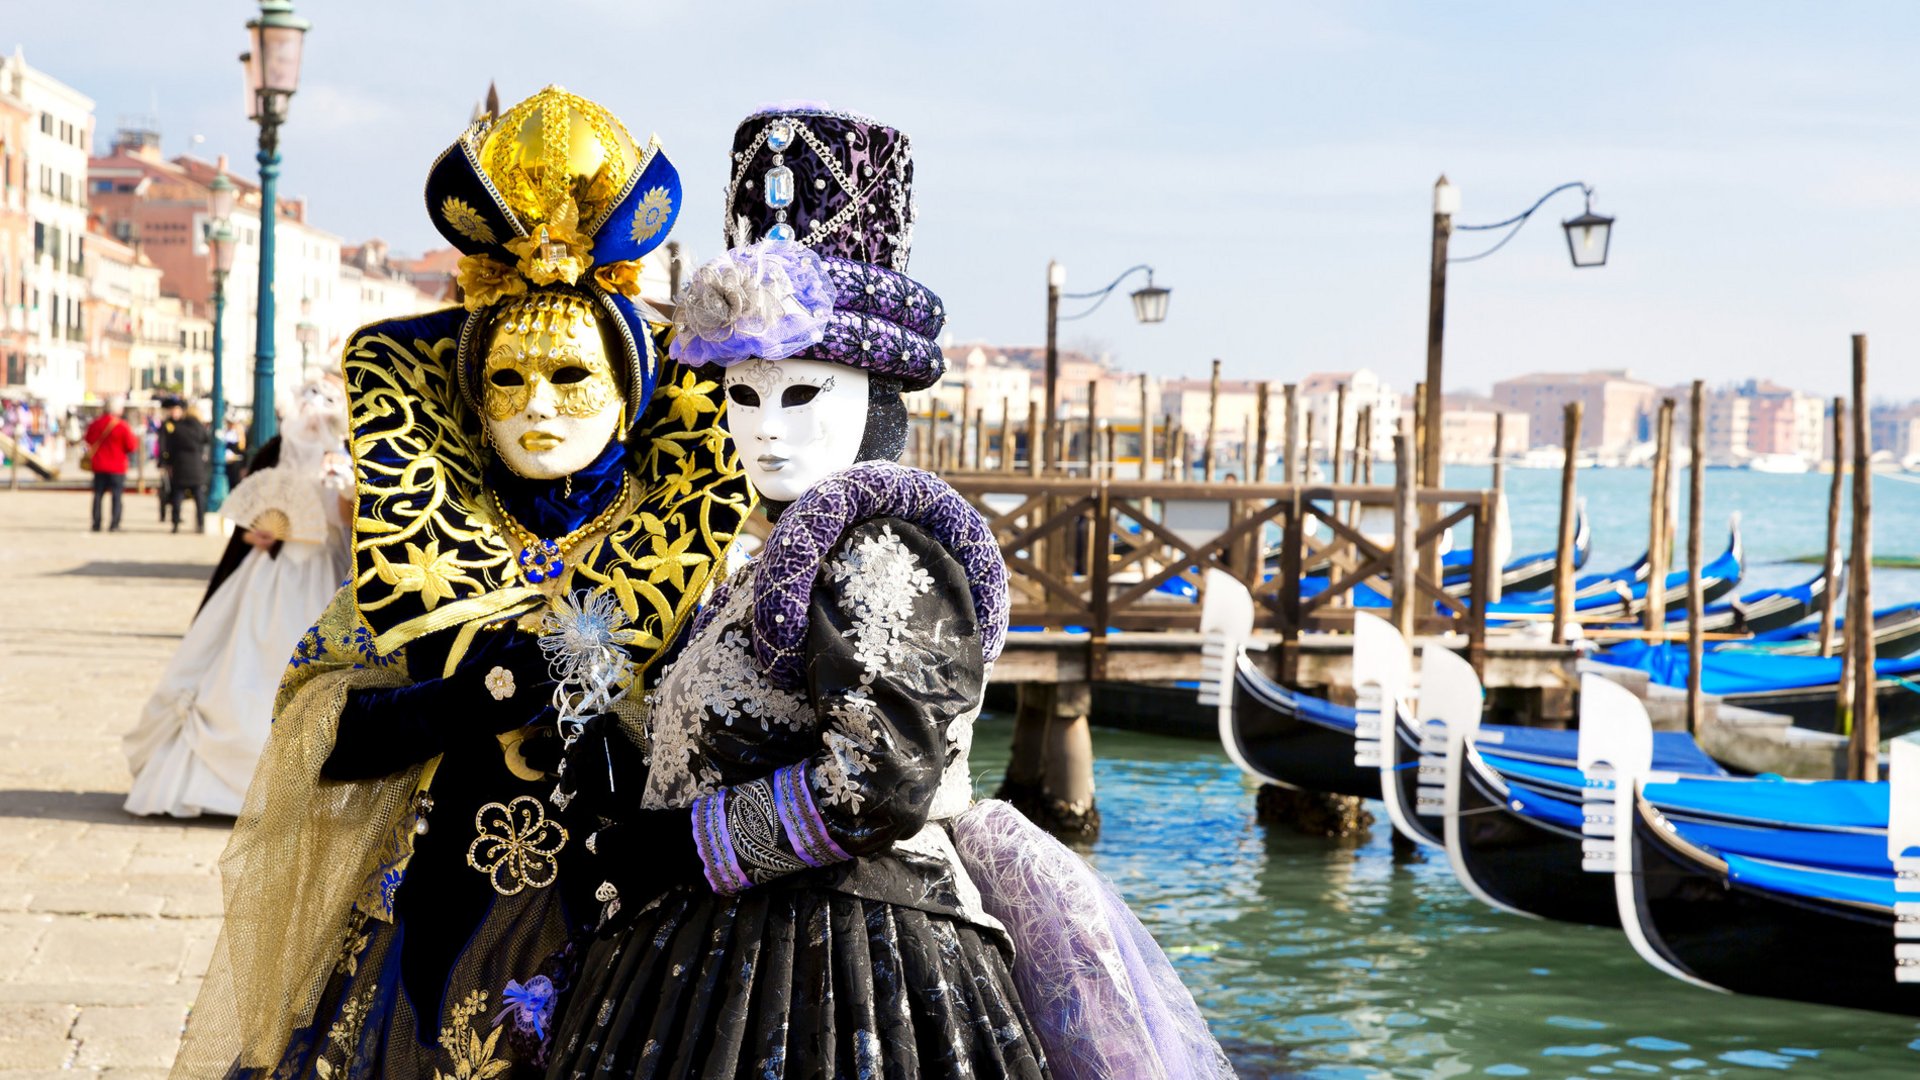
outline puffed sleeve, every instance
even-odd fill
[[[897,518],[877,518],[850,528],[826,560],[813,594],[807,645],[809,695],[816,713],[821,746],[809,757],[766,777],[703,797],[693,806],[695,840],[709,882],[717,892],[732,893],[792,872],[881,851],[921,830],[955,746],[947,737],[953,720],[971,715],[983,694],[984,666],[978,623],[964,572],[956,561],[921,529]]]

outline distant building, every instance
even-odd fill
[[[944,348],[947,369],[941,381],[933,387],[908,395],[909,410],[923,416],[937,405],[941,415],[952,418],[959,416],[964,404],[982,413],[987,424],[996,426],[1001,422],[1004,402],[1017,426],[1024,424],[1029,402],[1038,398],[1033,375],[1026,367],[1012,362],[1003,352],[989,345],[971,344]]]
[[[1393,452],[1392,437],[1398,426],[1402,408],[1399,395],[1374,372],[1364,368],[1346,372],[1316,372],[1305,377],[1297,383],[1297,402],[1303,413],[1314,416],[1315,440],[1319,454],[1331,453],[1340,425],[1336,424],[1340,387],[1346,386],[1346,413],[1344,427],[1348,446],[1353,446],[1363,411],[1370,409],[1371,424],[1363,443],[1375,459],[1390,459]],[[1277,402],[1273,406],[1276,418],[1284,423],[1283,403]],[[1283,433],[1275,436],[1275,443],[1285,440]]]
[[[1563,406],[1576,400],[1583,404],[1580,449],[1600,455],[1624,455],[1642,439],[1643,418],[1652,411],[1657,398],[1656,388],[1623,370],[1570,373],[1537,373],[1498,382],[1492,387],[1492,398],[1499,410],[1527,413],[1529,437],[1535,447],[1561,447],[1564,441]]]
[[[1497,446],[1508,456],[1521,455],[1531,447],[1530,418],[1526,412],[1502,410],[1489,397],[1465,394],[1446,394],[1444,398],[1441,431],[1442,458],[1446,463],[1484,464],[1492,460]]]
[[[18,48],[11,57],[0,57],[0,111],[7,114],[9,173],[24,172],[23,198],[18,203],[32,237],[32,256],[16,283],[16,306],[11,310],[6,382],[47,403],[56,414],[82,401],[86,392],[84,308],[88,291],[84,277],[88,216],[87,161],[93,130],[93,100],[29,65]],[[17,220],[7,231],[18,237],[21,226]],[[24,138],[19,138],[21,113],[25,112]]]
[[[226,281],[223,378],[228,402],[243,409],[252,405],[262,202],[257,182],[231,170],[224,155],[210,162],[188,155],[164,159],[156,131],[133,129],[117,133],[110,154],[91,160],[92,202],[106,229],[161,269],[163,292],[180,298],[184,317],[213,311],[212,255],[205,237],[210,186],[223,174],[237,189],[232,222],[236,239],[234,265]],[[311,225],[304,200],[281,198],[277,208],[274,341],[276,387],[287,390],[315,371],[335,368],[347,336],[358,327],[382,318],[415,314],[452,303],[446,296],[453,260],[439,258],[418,269],[391,257],[383,241],[344,247],[339,237]],[[425,281],[433,291],[424,291],[415,281]]]
[[[1707,390],[1704,401],[1707,424],[1703,435],[1707,462],[1717,465],[1740,466],[1762,456],[1794,456],[1814,465],[1830,456],[1825,442],[1826,404],[1822,399],[1766,381],[1752,379]],[[1690,385],[1669,388],[1656,395],[1676,400],[1674,444],[1684,447],[1690,444]],[[1647,439],[1653,439],[1651,421],[1647,429]],[[1649,407],[1649,418],[1655,413],[1657,402]]]
[[[27,151],[30,130],[35,122],[33,110],[0,81],[0,386],[24,386],[28,361],[34,345],[29,328],[29,279],[33,274],[33,222],[27,212],[27,191],[30,184]]]

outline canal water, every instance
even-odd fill
[[[1717,994],[1681,984],[1641,962],[1619,932],[1533,921],[1495,912],[1467,896],[1441,857],[1395,862],[1383,813],[1370,838],[1356,846],[1303,837],[1254,820],[1254,786],[1210,743],[1095,729],[1097,797],[1105,828],[1088,856],[1113,881],[1171,956],[1244,1078],[1303,1077],[1330,1080],[1466,1077],[1842,1077],[1854,1080],[1920,1077],[1920,1023],[1897,1017]],[[971,757],[981,795],[991,794],[1004,770],[1012,729],[1005,717],[985,717]]]
[[[1731,515],[1740,515],[1746,558],[1740,592],[1800,583],[1818,572],[1819,566],[1789,561],[1824,554],[1829,476],[1817,474],[1783,475],[1710,468],[1705,472],[1702,539],[1703,559],[1710,561],[1725,548]],[[1576,473],[1577,493],[1586,503],[1594,531],[1588,573],[1630,566],[1647,548],[1651,469],[1584,469]],[[1510,468],[1505,474],[1515,555],[1553,550],[1557,541],[1560,471]],[[1873,490],[1874,550],[1878,556],[1920,556],[1920,475],[1876,475]],[[1920,601],[1920,570],[1877,569],[1873,578],[1875,607]],[[1444,475],[1447,487],[1474,488],[1491,485],[1489,467],[1450,466]],[[1674,570],[1685,569],[1687,509],[1685,471],[1675,474],[1680,496]],[[1844,553],[1851,529],[1843,504],[1841,544]]]

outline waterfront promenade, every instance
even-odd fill
[[[164,1077],[218,929],[219,891],[215,866],[230,822],[132,818],[120,809],[130,778],[119,746],[194,612],[222,543],[214,537],[171,533],[156,523],[154,497],[128,495],[124,532],[88,532],[86,494],[60,491],[0,492],[0,763],[0,1080]]]

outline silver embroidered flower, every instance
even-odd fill
[[[637,643],[646,636],[630,627],[625,613],[613,592],[602,589],[555,598],[541,617],[539,644],[557,683],[554,701],[560,716],[563,733],[571,737],[587,717],[607,711],[626,693],[634,664],[623,646]]]

